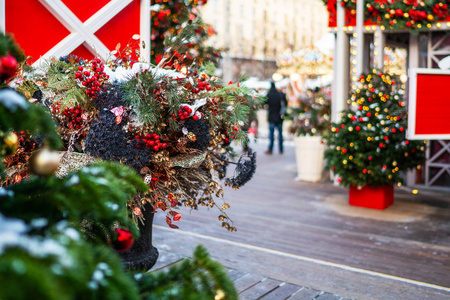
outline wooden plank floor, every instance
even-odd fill
[[[182,231],[299,256],[370,271],[446,288],[450,288],[450,195],[445,193],[434,193],[421,191],[416,195],[401,189],[397,189],[393,206],[384,211],[375,211],[362,208],[349,207],[346,202],[347,190],[328,183],[304,183],[295,181],[296,172],[294,150],[293,146],[286,145],[284,155],[275,154],[271,156],[263,155],[266,145],[263,141],[253,146],[258,152],[258,168],[253,180],[238,191],[226,190],[226,200],[231,206],[228,212],[238,230],[234,233],[230,233],[220,227],[220,222],[216,220],[218,213],[215,209],[194,211],[185,208],[181,210],[183,219],[177,224]],[[239,270],[258,274],[245,269],[251,265],[251,256],[239,258],[230,253],[224,261]],[[324,291],[323,287],[295,281],[299,276],[295,274],[286,274],[284,278],[281,273],[276,277],[259,274],[268,278]],[[326,284],[326,292],[352,297],[352,290],[345,293],[335,293],[343,290],[335,285],[344,286],[344,282],[333,283],[333,278],[329,278],[330,284]],[[156,240],[163,244],[170,242],[165,239],[168,234],[165,229],[155,234],[155,246],[159,247]],[[154,223],[165,227],[164,214],[160,213],[155,216]],[[271,265],[272,261],[265,261],[266,267]],[[302,275],[302,280],[310,280]],[[310,270],[297,270],[302,273]],[[311,279],[314,284],[319,283]],[[326,271],[322,276],[327,276]]]
[[[239,300],[253,300],[257,299],[266,300],[308,300],[312,299],[327,300],[351,300],[351,299],[312,289],[268,278],[260,275],[248,273],[230,268],[225,268],[239,295]],[[177,254],[163,252],[154,268],[153,266],[152,271],[163,272],[173,265],[180,263],[183,259],[189,257],[184,257]]]

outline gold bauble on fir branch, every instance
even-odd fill
[[[42,149],[34,153],[30,158],[29,164],[29,168],[30,172],[36,175],[41,176],[47,177],[53,175],[56,171],[60,165],[61,156],[57,152],[46,149]]]

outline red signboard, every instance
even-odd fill
[[[140,34],[140,0],[19,0],[5,0],[5,22],[6,32],[13,34],[16,40],[27,56],[31,56],[34,61],[42,57],[66,55],[72,53],[88,59],[95,55],[105,59],[109,52],[115,49],[118,42],[123,47],[130,42],[133,35]]]
[[[410,69],[409,80],[410,78],[409,99],[409,113],[407,139],[429,139],[434,140],[450,139],[450,94],[448,89],[450,84],[450,70],[446,71],[437,69],[428,69],[419,68],[415,69]]]

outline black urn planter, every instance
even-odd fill
[[[135,270],[148,270],[155,265],[159,254],[158,250],[152,244],[152,229],[154,213],[153,212],[153,207],[149,204],[145,204],[142,213],[145,219],[143,225],[140,221],[138,225],[140,234],[139,238],[135,240],[131,248],[127,251],[123,252],[119,254],[122,261],[126,269]]]

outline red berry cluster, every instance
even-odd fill
[[[192,109],[190,107],[186,106],[181,106],[179,110],[178,111],[178,116],[180,120],[184,120],[189,118],[190,114],[192,113]],[[174,119],[176,119],[176,116],[173,114]],[[196,116],[198,120],[198,118],[196,115],[195,118]]]
[[[84,112],[84,110],[82,110],[80,105],[78,105],[78,106],[65,109],[62,114],[66,117],[68,121],[67,126],[69,128],[73,128],[78,129],[84,127],[84,125],[82,115]]]
[[[411,19],[412,20],[417,21],[421,21],[427,19],[427,13],[424,11],[420,11],[412,9],[409,10],[409,15]]]
[[[60,112],[60,105],[58,102],[55,106],[55,104],[52,104],[50,107],[52,113],[55,114],[59,114]]]
[[[211,86],[208,82],[207,83],[203,77],[199,79],[198,80],[198,87],[193,87],[191,90],[192,93],[196,94],[203,90],[207,90],[207,91],[211,90]]]
[[[229,145],[231,141],[227,131],[225,130],[221,132],[223,133],[221,134],[225,135],[225,139],[223,140],[225,145],[225,146]]]
[[[15,134],[17,135],[19,143],[19,148],[24,148],[24,152],[28,153],[36,149],[37,145],[37,144],[31,136],[27,132],[23,131],[18,132],[14,131]]]
[[[435,6],[433,6],[433,11],[436,16],[441,20],[445,19],[449,12],[448,13],[448,8],[447,4],[435,4]]]
[[[157,151],[160,149],[164,149],[168,147],[167,143],[161,143],[159,135],[155,133],[151,134],[146,134],[148,135],[140,134],[135,136],[135,147],[138,148],[148,148],[153,151]]]
[[[369,4],[368,5],[368,10],[371,15],[375,17],[376,15],[377,17],[380,13],[378,9],[377,9],[373,6]]]
[[[100,59],[96,58],[90,61],[90,67],[85,70],[83,66],[78,66],[78,71],[75,75],[75,78],[81,81],[81,84],[86,87],[86,94],[91,97],[95,99],[97,98],[98,92],[100,92],[103,85],[105,81],[109,79],[109,76],[104,73],[104,65],[102,64]],[[91,76],[91,72],[94,74]],[[87,70],[90,69],[91,71]]]

